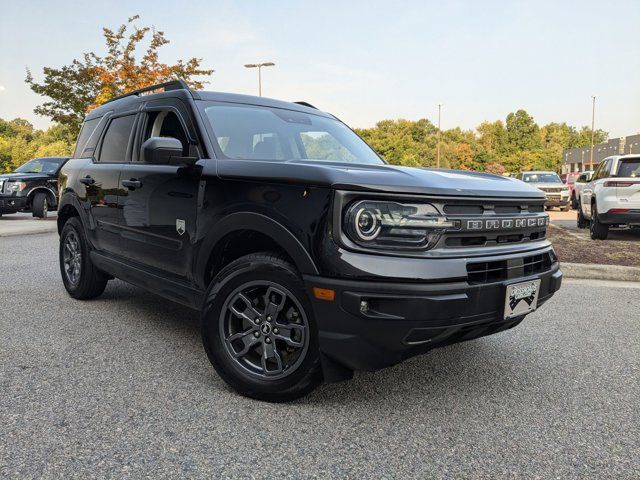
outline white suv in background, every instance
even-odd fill
[[[640,155],[616,155],[604,159],[595,170],[591,180],[582,189],[577,217],[578,228],[590,227],[591,239],[607,239],[610,225],[640,225]]]

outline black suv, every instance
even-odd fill
[[[62,281],[70,295],[81,300],[101,295],[109,279],[116,277],[202,312],[202,339],[210,360],[222,378],[245,396],[281,402],[305,395],[323,380],[335,381],[352,377],[354,370],[376,370],[440,346],[468,340],[512,328],[559,289],[562,275],[554,251],[545,237],[548,221],[542,192],[519,181],[490,174],[389,166],[344,123],[306,103],[291,103],[250,96],[192,91],[181,80],[140,90],[108,102],[87,115],[73,156],[60,174],[61,195],[58,222]]]
[[[43,158],[36,158],[20,166],[13,173],[0,174],[0,216],[21,211],[31,211],[34,217],[46,218],[49,210],[57,208],[58,192],[58,176],[61,168],[68,159],[63,157],[45,157]]]

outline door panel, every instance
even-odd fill
[[[199,152],[188,110],[178,99],[164,99],[147,103],[141,115],[141,119],[134,143],[133,162],[123,166],[120,178],[119,218],[123,248],[122,255],[134,262],[188,279],[191,269],[192,241],[195,237],[196,219],[201,168],[196,165],[188,167],[171,165],[158,165],[145,163],[141,147],[145,140],[152,136],[157,136],[177,138],[183,146],[183,156],[199,157]]]
[[[95,247],[104,251],[117,253],[121,250],[122,244],[119,234],[119,219],[118,202],[120,179],[120,171],[123,164],[130,160],[133,134],[136,124],[136,114],[127,114],[115,116],[110,120],[100,141],[96,155],[96,159],[82,172],[80,182],[85,185],[92,227],[91,234],[91,240]]]
[[[121,186],[121,195],[119,199],[122,243],[124,247],[121,255],[133,261],[186,278],[190,269],[191,253],[191,242],[195,236],[197,202],[200,176],[198,167],[182,167],[163,165],[128,164],[123,166],[119,183],[130,181],[130,187]]]
[[[81,172],[81,177],[91,181],[85,183],[86,196],[91,220],[90,239],[93,245],[99,250],[114,251],[119,249],[119,236],[117,228],[118,222],[118,188],[121,164],[106,164],[94,163],[89,165]]]

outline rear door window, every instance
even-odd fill
[[[135,115],[128,115],[126,116],[114,118],[110,123],[105,134],[100,151],[99,161],[102,163],[123,163],[127,161],[127,154],[133,128],[135,121]]]

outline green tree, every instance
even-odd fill
[[[193,88],[200,89],[205,83],[195,77],[212,74],[213,70],[201,67],[202,59],[193,57],[170,65],[159,61],[159,49],[170,42],[163,33],[148,26],[137,28],[133,22],[140,17],[136,15],[130,18],[116,30],[104,28],[103,33],[106,45],[106,54],[102,57],[93,52],[83,54],[81,59],[74,59],[71,64],[58,68],[44,67],[42,82],[37,82],[29,70],[27,70],[26,82],[35,93],[50,98],[34,109],[35,113],[51,118],[53,121],[69,127],[72,133],[77,134],[87,112],[114,97],[135,89],[181,77]],[[136,50],[150,33],[149,44],[139,61],[136,55]]]
[[[506,131],[509,151],[521,151],[530,150],[541,147],[541,143],[539,135],[539,128],[532,117],[524,110],[520,109],[515,112],[508,114],[506,118]]]

